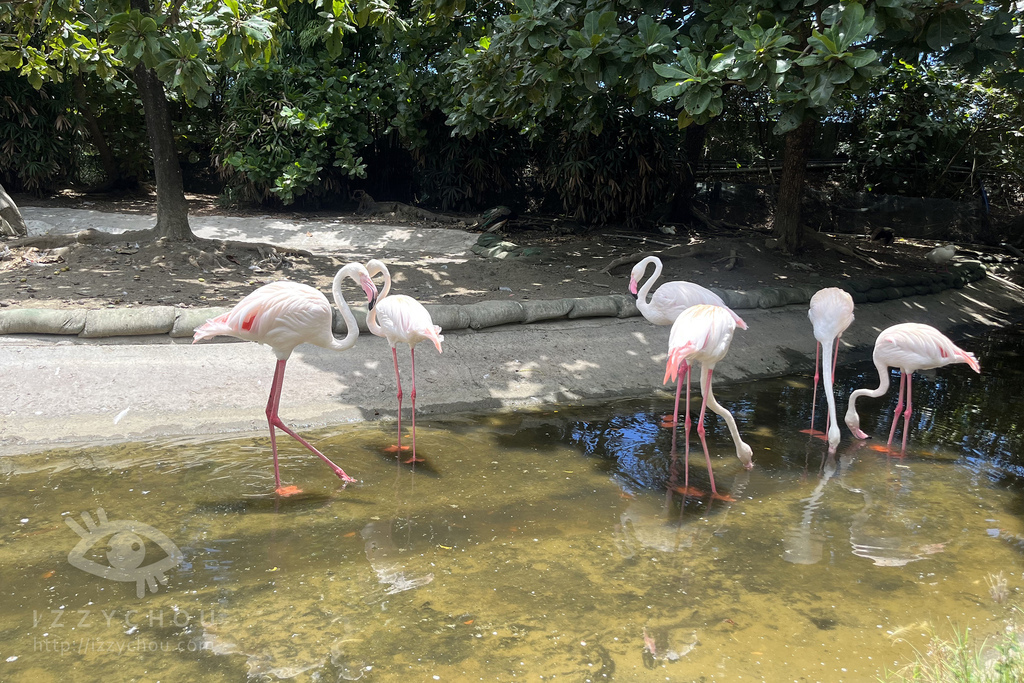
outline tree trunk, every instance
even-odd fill
[[[783,160],[778,197],[774,217],[774,232],[782,249],[793,254],[803,246],[803,228],[801,222],[801,202],[803,197],[807,162],[814,135],[815,121],[808,119],[795,129],[786,134],[784,145]]]
[[[188,207],[184,196],[182,173],[174,142],[170,110],[162,83],[153,70],[147,69],[141,61],[134,69],[134,77],[144,108],[147,130],[153,155],[155,176],[157,188],[157,222],[155,231],[158,236],[176,240],[195,240],[188,221]]]
[[[78,73],[73,80],[73,91],[81,114],[88,130],[92,143],[96,147],[107,181],[102,187],[103,189],[110,188],[120,185],[122,180],[117,161],[107,143],[89,101],[82,75]]]
[[[14,237],[27,235],[27,226],[18,208],[13,200],[0,184],[0,234],[6,234]]]

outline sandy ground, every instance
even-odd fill
[[[627,293],[630,266],[625,264],[608,273],[602,271],[614,258],[679,244],[692,245],[701,253],[689,257],[665,259],[664,279],[683,279],[711,287],[738,289],[797,284],[834,285],[847,278],[917,268],[935,269],[923,257],[934,244],[902,242],[887,247],[853,236],[839,238],[844,244],[857,245],[877,266],[833,252],[819,251],[793,258],[764,247],[769,235],[760,229],[692,232],[676,235],[640,235],[610,228],[580,233],[551,222],[550,229],[517,230],[514,220],[502,237],[516,244],[542,248],[542,255],[515,259],[484,258],[468,251],[480,235],[470,228],[394,224],[387,216],[371,218],[355,215],[225,215],[209,197],[193,197],[192,229],[199,237],[269,243],[311,251],[309,258],[230,250],[214,264],[190,245],[125,242],[113,245],[76,245],[66,250],[13,249],[0,262],[1,307],[98,308],[112,306],[167,305],[190,307],[230,305],[256,287],[277,279],[293,279],[328,291],[336,270],[347,261],[380,258],[389,263],[397,292],[409,294],[426,303],[466,304],[493,299],[525,300]],[[22,212],[34,234],[69,233],[88,228],[118,233],[152,227],[156,221],[146,200],[99,201],[82,199],[73,202],[19,197]],[[728,257],[735,252],[739,258],[734,268],[727,270]],[[466,216],[461,225],[472,226],[474,218]]]

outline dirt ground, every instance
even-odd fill
[[[766,227],[678,229],[678,234],[641,234],[607,226],[595,229],[564,228],[552,220],[550,229],[535,229],[541,222],[531,216],[531,230],[518,230],[513,219],[500,234],[503,239],[525,247],[542,247],[541,255],[512,259],[487,258],[468,252],[462,257],[407,256],[388,260],[397,292],[409,294],[426,303],[469,303],[493,299],[546,299],[628,292],[630,263],[605,273],[603,269],[614,259],[645,251],[661,251],[680,244],[688,256],[666,258],[662,281],[681,279],[712,287],[739,289],[797,284],[834,285],[847,278],[913,269],[935,270],[924,255],[938,243],[900,240],[888,246],[857,235],[835,236],[838,243],[857,250],[859,258],[820,248],[790,257],[768,246],[771,234]],[[327,293],[337,268],[356,257],[345,253],[319,254],[306,257],[226,250],[215,263],[201,257],[194,248],[183,244],[131,243],[96,245],[78,244],[62,250],[14,247],[7,241],[0,244],[0,307],[47,307],[90,308],[149,305],[189,307],[231,305],[259,285],[285,278],[312,285]],[[155,214],[155,196],[146,194],[103,198],[66,192],[44,199],[15,195],[20,206],[48,206],[142,215]],[[267,211],[225,210],[218,207],[212,195],[188,195],[193,215],[265,216]],[[993,250],[959,245],[958,258],[1001,262],[995,268],[1013,272],[1017,260],[991,254]],[[391,216],[344,215],[347,222],[388,225],[400,223]],[[279,215],[301,220],[335,217],[339,214],[285,212]],[[476,217],[464,217],[463,226],[472,226]],[[730,255],[737,257],[730,268]]]

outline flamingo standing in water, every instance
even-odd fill
[[[817,341],[811,423],[809,433],[814,434],[816,396],[819,379],[819,365],[823,367],[824,381],[828,411],[826,430],[830,451],[835,451],[840,439],[840,430],[838,426],[833,388],[833,380],[838,354],[838,339],[854,320],[854,303],[850,294],[839,288],[831,287],[817,291],[811,299],[808,316],[812,324],[814,335]],[[834,356],[832,352],[832,343],[837,343]]]
[[[737,456],[747,470],[752,468],[752,448],[741,439],[734,419],[730,412],[719,404],[713,395],[712,378],[714,367],[728,352],[737,325],[727,309],[719,306],[700,304],[683,310],[672,325],[669,344],[669,354],[663,383],[679,379],[683,363],[701,362],[700,384],[703,400],[697,428],[707,462],[713,497],[721,498],[716,490],[709,453],[706,444],[704,422],[705,411],[708,406],[725,420],[735,445]],[[685,490],[689,492],[688,479],[689,428],[689,384],[687,380],[687,392],[685,426]],[[679,389],[677,385],[674,419],[678,423]]]
[[[864,388],[854,391],[851,396],[845,420],[853,435],[861,440],[869,437],[860,429],[859,416],[856,410],[856,401],[860,396],[879,397],[885,394],[889,387],[889,367],[897,367],[901,373],[898,399],[887,444],[891,445],[899,415],[903,408],[904,390],[906,386],[906,403],[904,418],[902,449],[906,448],[912,405],[912,376],[915,371],[940,367],[956,363],[967,363],[975,372],[980,373],[980,365],[974,354],[962,350],[947,337],[932,326],[914,323],[905,323],[892,326],[882,331],[877,337],[873,353],[873,360],[879,374],[879,388],[872,390]]]
[[[266,410],[269,426],[274,463],[276,494],[287,496],[302,492],[295,486],[283,487],[280,480],[275,428],[280,428],[328,464],[336,475],[347,483],[356,481],[333,462],[292,430],[279,418],[278,411],[286,363],[295,347],[305,342],[338,351],[350,349],[357,340],[359,332],[356,320],[344,298],[341,288],[342,281],[347,277],[359,283],[370,302],[377,292],[366,269],[360,263],[350,263],[339,270],[333,281],[333,297],[348,327],[345,339],[337,340],[332,333],[332,312],[330,303],[320,291],[304,284],[288,281],[279,281],[262,286],[245,297],[228,312],[206,322],[195,330],[193,342],[224,335],[270,345],[278,359]]]
[[[434,325],[428,312],[419,302],[409,296],[401,295],[389,296],[391,281],[390,273],[383,262],[373,259],[365,265],[371,277],[382,272],[386,281],[382,290],[370,303],[367,326],[372,334],[386,338],[392,348],[397,387],[398,409],[398,441],[394,451],[399,452],[403,449],[401,443],[401,410],[403,394],[397,360],[397,343],[406,343],[410,346],[412,383],[411,397],[412,409],[412,456],[405,463],[422,461],[416,457],[415,404],[416,400],[415,367],[415,345],[424,340],[430,340],[441,354],[441,343],[444,339],[439,326]]]
[[[704,287],[694,283],[683,281],[673,281],[665,283],[656,290],[649,303],[647,297],[652,287],[662,273],[663,267],[661,260],[655,256],[649,256],[637,263],[631,271],[629,290],[637,299],[637,307],[645,318],[651,323],[661,326],[672,325],[683,311],[695,305],[704,304],[722,307],[726,310],[741,329],[747,329],[746,323],[725,304],[721,297]],[[677,382],[677,401],[684,372],[688,384],[690,375],[688,362],[684,361],[683,370],[679,374]],[[655,267],[653,275],[638,289],[638,285],[652,262]],[[664,426],[673,426],[675,422],[662,424]]]

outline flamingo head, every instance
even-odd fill
[[[856,412],[852,410],[852,402],[851,405],[851,411],[846,416],[845,420],[848,427],[854,436],[859,439],[868,439],[869,435],[862,431],[859,426],[859,416]]]
[[[740,441],[737,447],[737,456],[740,460],[746,470],[750,470],[753,468],[752,455],[752,450],[750,446],[744,442]]]
[[[368,308],[372,310],[376,302],[378,294],[376,287],[368,273],[361,273],[359,283],[367,298]]]
[[[634,265],[631,271],[629,289],[632,295],[638,296],[639,282],[644,276],[646,272],[648,264],[653,260],[649,257]]]

